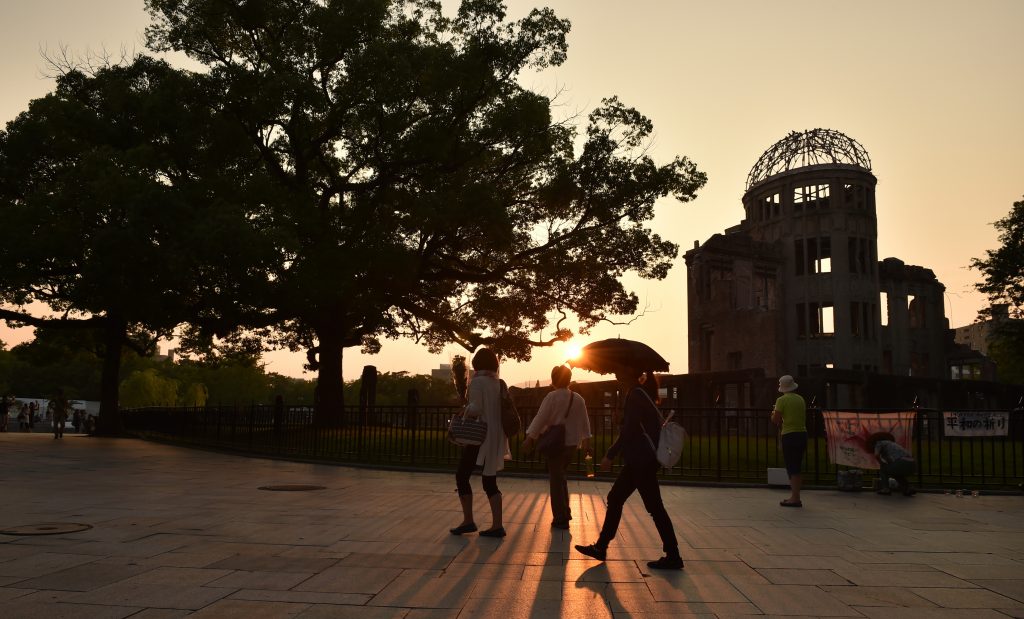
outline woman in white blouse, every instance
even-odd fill
[[[539,408],[537,414],[527,429],[523,446],[528,450],[532,449],[539,436],[550,426],[565,424],[565,447],[560,453],[546,457],[550,480],[551,509],[553,514],[552,527],[567,530],[572,519],[566,473],[569,465],[579,448],[585,449],[586,453],[590,454],[589,440],[592,436],[586,404],[583,398],[569,389],[571,378],[571,370],[564,366],[555,366],[551,373],[552,391],[546,395]]]
[[[496,354],[488,348],[480,348],[475,354],[472,361],[474,374],[468,388],[465,415],[469,417],[482,417],[487,425],[486,437],[482,445],[463,446],[456,474],[457,490],[463,512],[463,520],[460,525],[449,530],[454,536],[477,531],[473,513],[473,495],[469,480],[475,467],[482,467],[482,484],[490,504],[492,516],[491,528],[478,532],[483,537],[502,537],[506,535],[502,519],[502,496],[496,484],[496,473],[504,468],[504,461],[512,459],[508,443],[502,427],[500,381],[497,375],[499,364]]]

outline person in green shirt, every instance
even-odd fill
[[[791,491],[790,497],[780,502],[781,507],[803,507],[800,495],[802,484],[802,462],[807,448],[808,438],[806,424],[806,404],[804,398],[798,394],[794,393],[798,386],[791,375],[785,375],[779,378],[778,391],[784,394],[777,399],[771,418],[774,424],[781,426],[781,442],[786,468],[790,483]]]

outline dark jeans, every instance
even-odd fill
[[[560,524],[567,524],[572,519],[566,473],[569,465],[577,448],[573,446],[567,446],[560,453],[553,457],[547,457],[547,464],[550,482],[550,495],[553,523]]]
[[[460,496],[468,495],[472,495],[472,490],[469,481],[471,474],[476,466],[476,462],[479,452],[480,446],[464,446],[462,452],[456,474],[457,491]],[[483,484],[483,488],[487,496],[490,497],[500,493],[497,486],[496,480],[496,476],[482,476]]]
[[[901,490],[906,491],[909,487],[908,476],[913,475],[916,469],[916,463],[912,460],[901,459],[887,464],[880,461],[879,481],[881,489],[889,488],[889,477],[896,479],[899,484]]]
[[[671,520],[663,503],[657,478],[657,472],[660,467],[657,461],[652,461],[648,466],[634,467],[627,463],[621,470],[608,495],[606,517],[598,541],[599,546],[606,547],[614,538],[621,519],[624,504],[634,491],[638,491],[646,509],[652,517],[663,544],[663,549],[667,555],[678,556],[678,545]]]

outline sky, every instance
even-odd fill
[[[692,203],[660,200],[651,226],[663,237],[680,245],[680,255],[666,280],[654,281],[626,277],[627,286],[638,295],[646,313],[628,324],[600,326],[572,341],[577,345],[609,336],[648,341],[669,361],[674,374],[687,371],[686,269],[681,253],[740,222],[746,176],[760,155],[788,133],[821,127],[840,131],[865,146],[877,178],[878,254],[932,269],[946,288],[946,316],[953,327],[969,324],[987,301],[972,287],[980,274],[967,268],[971,260],[998,246],[993,226],[1024,193],[1024,38],[1018,34],[1024,19],[1024,3],[1017,0],[925,0],[840,2],[816,0],[632,0],[508,0],[509,18],[524,17],[532,7],[547,6],[572,23],[566,64],[520,77],[524,85],[552,96],[558,92],[556,114],[585,116],[605,97],[615,95],[650,118],[656,129],[651,154],[661,164],[680,154],[692,159],[710,180]],[[144,51],[143,32],[149,20],[141,0],[4,0],[0,5],[0,122],[5,123],[53,88],[40,52]],[[444,355],[432,355],[415,342],[385,340],[381,353],[369,357],[347,349],[343,369],[346,380],[357,378],[364,365],[375,365],[379,371],[426,373],[465,351],[453,345]],[[567,346],[537,349],[529,363],[504,363],[501,374],[512,384],[547,383],[551,367],[567,360]],[[313,378],[302,371],[303,355],[276,351],[265,356],[268,371]],[[10,346],[31,337],[31,330],[11,331],[0,323],[0,338]],[[577,370],[573,378],[596,381],[602,377]]]

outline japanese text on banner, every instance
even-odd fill
[[[945,411],[943,427],[945,436],[952,437],[1001,436],[1008,436],[1009,412],[968,411]]]

